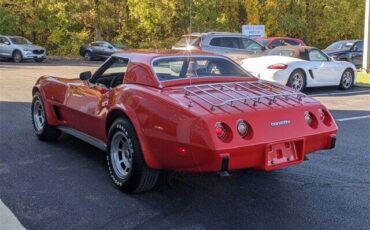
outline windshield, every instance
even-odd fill
[[[23,45],[26,44],[32,44],[30,41],[25,38],[21,37],[11,37],[10,39],[14,45],[15,44]]]
[[[199,46],[201,41],[201,37],[199,36],[183,36],[175,45],[175,47],[180,47],[195,46]]]
[[[174,80],[190,78],[194,77],[251,77],[251,75],[240,67],[232,62],[226,59],[218,57],[192,57],[186,56],[184,57],[179,57],[161,58],[153,62],[153,68],[160,82],[161,81]]]
[[[353,46],[354,42],[344,41],[338,41],[340,42],[336,42],[327,47],[326,50],[347,50],[351,48]]]
[[[268,42],[268,40],[264,39],[257,39],[256,41],[263,46],[266,46]]]
[[[295,50],[283,49],[270,49],[272,50],[268,50],[267,55],[278,56],[283,56],[292,57],[296,56],[295,54]]]

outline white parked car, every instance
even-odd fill
[[[242,67],[257,77],[264,80],[275,82],[292,87],[296,90],[301,91],[308,87],[331,86],[338,86],[342,89],[347,89],[351,88],[355,81],[355,67],[352,63],[343,61],[337,61],[333,60],[319,49],[317,48],[305,46],[283,46],[267,51],[266,55],[255,58],[245,59],[241,62]]]

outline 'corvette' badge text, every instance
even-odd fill
[[[289,120],[283,120],[279,121],[271,122],[271,125],[272,127],[286,125],[288,125],[292,122]]]

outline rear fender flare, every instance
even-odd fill
[[[110,117],[113,113],[120,112],[122,116],[129,120],[133,126],[136,132],[137,138],[138,138],[145,162],[148,167],[156,169],[160,169],[161,165],[160,164],[156,158],[147,142],[146,138],[140,124],[139,120],[137,119],[135,111],[132,109],[126,106],[122,105],[118,105],[112,108],[111,108],[107,115],[106,126],[106,138],[108,142],[108,134],[111,123],[110,121],[109,123]]]

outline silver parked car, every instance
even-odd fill
[[[0,35],[0,58],[10,58],[17,62],[21,62],[24,60],[29,60],[31,59],[37,62],[42,62],[46,57],[46,50],[42,47],[31,43],[30,41],[23,37],[17,36],[8,36]]]
[[[207,33],[194,33],[187,35],[183,35],[181,39],[172,47],[172,49],[179,50],[199,50],[206,51],[223,55],[228,56],[232,58],[237,61],[257,55],[267,49],[257,42],[243,35],[238,33],[222,32],[209,32]]]

